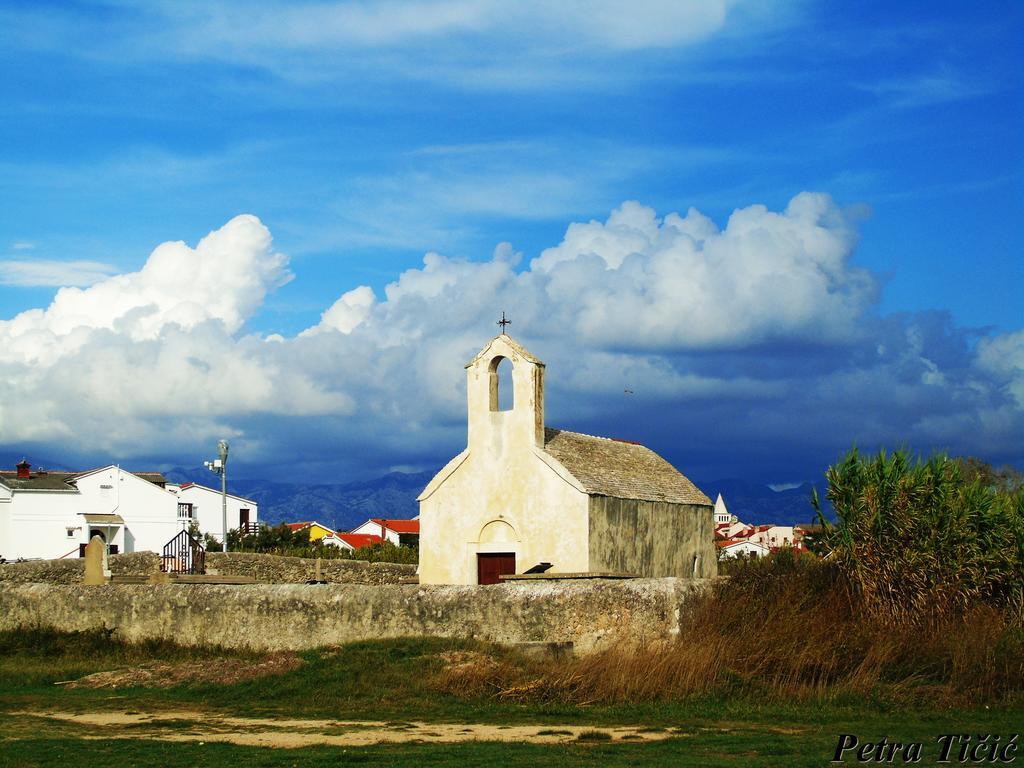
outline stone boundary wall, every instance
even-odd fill
[[[13,562],[0,564],[0,585],[7,583],[81,584],[84,574],[84,559],[75,557],[62,559]],[[108,565],[113,576],[148,576],[159,571],[159,556],[151,551],[108,556]]]
[[[684,608],[714,582],[668,578],[619,581],[597,579],[578,582],[523,582],[490,586],[346,585],[98,585],[0,584],[0,630],[39,626],[69,631],[104,628],[129,641],[164,639],[187,645],[215,645],[266,650],[297,650],[371,639],[423,636],[470,638],[501,643],[572,643],[576,651],[589,652],[618,642],[649,641],[677,636]]]
[[[206,552],[207,571],[212,574],[250,577],[261,583],[295,583],[302,584],[315,578],[317,560],[311,559],[250,553]],[[325,560],[321,560],[321,579],[333,583],[377,585],[399,583],[416,577],[416,566],[406,564],[376,563],[354,560]],[[26,561],[0,564],[0,584],[12,583],[81,584],[84,574],[84,560],[79,558],[66,558],[57,560]],[[108,561],[112,576],[149,576],[160,571],[160,557],[152,551],[109,556]]]
[[[206,552],[206,571],[212,574],[250,577],[261,583],[283,583],[302,584],[315,578],[316,559],[289,557],[250,553],[240,553]],[[416,577],[416,566],[412,565],[341,559],[321,559],[321,579],[330,583],[379,585],[386,584],[397,584]]]

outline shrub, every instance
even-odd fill
[[[963,614],[981,602],[1007,609],[1019,621],[1024,611],[1024,490],[987,482],[976,471],[970,479],[963,463],[938,454],[926,461],[912,461],[905,451],[865,458],[854,449],[827,472],[828,496],[838,518],[834,526],[821,514],[816,495],[813,501],[824,529],[819,541],[859,595],[866,610],[903,622],[916,623],[938,614]]]
[[[229,531],[228,538],[229,550],[233,552],[252,552],[305,558],[343,559],[411,564],[418,564],[418,546],[397,546],[388,541],[381,542],[353,550],[347,550],[318,540],[310,542],[308,528],[293,531],[286,525],[282,524],[274,527],[261,527],[256,533],[240,536],[237,530]],[[220,544],[214,540],[213,549],[220,550]]]

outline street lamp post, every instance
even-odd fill
[[[227,441],[222,439],[218,443],[218,458],[212,461],[206,461],[205,466],[212,471],[220,476],[221,480],[222,502],[222,552],[228,552],[227,537],[226,468],[229,450]]]

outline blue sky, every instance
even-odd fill
[[[568,427],[643,440],[698,477],[743,476],[778,482],[815,475],[850,443],[940,448],[1021,464],[1024,388],[1022,171],[1024,11],[1019,3],[603,2],[557,4],[396,0],[384,3],[0,3],[0,335],[4,373],[0,442],[6,453],[33,452],[71,462],[100,459],[195,465],[224,432],[240,446],[253,472],[270,472],[284,452],[314,451],[324,474],[350,476],[435,465],[462,446],[461,363],[486,341],[502,308],[513,316],[512,332],[549,363],[550,419]],[[672,264],[659,266],[668,215],[694,208],[723,234],[696,257],[673,239]],[[224,233],[219,250],[180,251],[160,272],[143,268],[160,243],[184,241],[189,248],[242,213],[258,217],[261,231],[242,226]],[[739,209],[771,236],[743,238],[729,219]],[[357,310],[321,315],[361,285]],[[52,302],[61,285],[87,292],[74,306]],[[110,382],[132,381],[162,395],[156,400]],[[196,376],[177,378],[180,357],[196,360]],[[608,220],[630,200],[640,204],[617,225]],[[242,391],[241,396],[212,396],[210,387]],[[614,254],[635,248],[637,267]],[[427,387],[411,406],[406,387]],[[594,220],[602,230],[572,234]],[[645,231],[640,209],[657,218]],[[677,294],[656,295],[675,279]]]

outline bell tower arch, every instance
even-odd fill
[[[468,447],[472,450],[474,445],[500,449],[506,445],[528,445],[543,447],[544,440],[544,364],[508,335],[503,333],[494,338],[467,364]],[[511,366],[510,382],[502,376],[502,369]],[[501,391],[510,384],[512,392]]]

